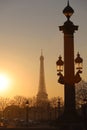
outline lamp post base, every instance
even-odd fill
[[[72,112],[73,113],[63,113],[63,115],[62,115],[55,121],[55,125],[58,129],[59,130],[87,130],[87,125],[86,124],[80,116],[76,113]]]

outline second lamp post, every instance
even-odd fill
[[[27,100],[25,104],[26,106],[26,124],[28,127],[29,119],[29,101]]]

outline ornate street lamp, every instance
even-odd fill
[[[25,104],[26,106],[26,125],[28,126],[29,117],[28,112],[29,114],[29,101],[27,100]]]
[[[64,8],[63,13],[66,16],[67,20],[68,21],[65,21],[64,25],[60,26],[59,25],[59,30],[63,32],[64,36],[64,61],[63,63],[62,58],[60,55],[58,61],[56,62],[57,68],[57,75],[59,76],[58,81],[60,84],[64,84],[64,112],[62,118],[64,118],[64,120],[66,120],[70,121],[71,117],[72,118],[76,120],[77,118],[76,114],[76,110],[75,105],[76,107],[75,100],[75,83],[77,83],[81,81],[80,73],[82,73],[82,67],[83,59],[81,58],[79,53],[78,52],[77,57],[74,62],[74,35],[75,31],[79,30],[78,29],[78,26],[73,24],[73,22],[71,22],[70,17],[73,15],[74,11],[70,5],[69,6],[69,2],[68,0],[67,6]],[[76,67],[77,71],[75,75],[75,69],[74,63],[78,66]],[[63,68],[64,65],[64,75],[62,74]]]
[[[64,62],[62,61],[62,57],[60,55],[59,58],[56,63],[57,69],[57,75],[61,77],[58,79],[58,83],[59,82],[62,84],[64,84],[64,79],[62,74]]]
[[[76,60],[75,58],[76,68],[77,70],[81,70],[82,68],[83,59],[81,58],[79,52],[77,54]]]
[[[60,55],[59,58],[57,62],[56,61],[57,68],[57,70],[60,74],[63,70],[63,66],[64,62],[62,61],[62,57]]]
[[[71,6],[70,8],[69,2],[68,0],[67,7],[64,8],[63,13],[63,14],[67,17],[68,21],[74,12],[73,8]]]

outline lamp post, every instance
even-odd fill
[[[60,108],[61,110],[60,105],[60,98],[58,98],[58,118],[60,115]]]
[[[81,58],[79,53],[77,53],[77,57],[74,61],[74,32],[78,30],[78,26],[73,24],[73,22],[71,22],[70,17],[73,15],[74,11],[70,5],[69,6],[69,2],[68,0],[67,6],[64,8],[63,13],[66,16],[67,20],[64,24],[65,25],[59,26],[59,30],[63,32],[64,36],[64,61],[63,61],[61,56],[59,56],[59,58],[56,63],[57,67],[57,74],[59,78],[58,77],[58,81],[60,84],[64,84],[64,112],[62,117],[61,117],[62,119],[70,121],[70,119],[76,120],[74,119],[76,119],[76,115],[75,100],[75,83],[77,83],[81,81],[80,73],[82,73],[82,67],[83,59]],[[74,63],[77,65],[76,70],[77,68],[77,72],[75,74],[75,69]],[[64,75],[63,75],[62,71],[63,73],[63,66],[64,68]]]
[[[29,101],[27,100],[25,104],[26,106],[26,125],[28,126],[29,117],[28,112],[29,114]]]

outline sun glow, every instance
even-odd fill
[[[10,80],[8,76],[4,74],[0,74],[0,91],[6,91],[6,88],[7,90],[10,84]]]

